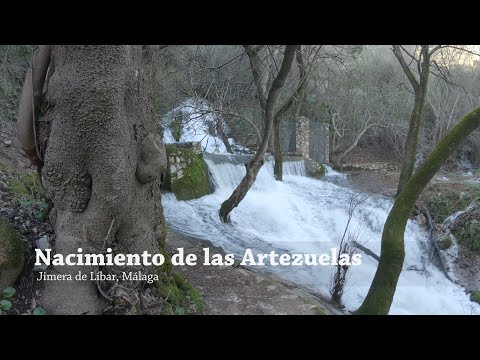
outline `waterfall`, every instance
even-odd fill
[[[233,191],[238,185],[246,173],[244,163],[251,158],[251,156],[204,154],[204,158],[209,168],[210,174],[216,190],[221,191]],[[267,188],[275,185],[274,174],[274,163],[273,158],[269,156],[260,171],[254,184],[254,188],[258,190]],[[289,161],[283,163],[283,171],[284,175],[302,176],[306,176],[305,161]]]
[[[214,193],[195,200],[177,201],[173,194],[165,194],[162,199],[166,218],[169,228],[190,236],[210,241],[240,259],[247,248],[256,253],[268,254],[272,250],[278,252],[328,254],[332,248],[338,247],[348,219],[348,211],[352,197],[358,194],[348,188],[326,181],[305,177],[305,166],[302,161],[284,163],[284,182],[275,181],[273,175],[273,160],[269,157],[260,171],[254,184],[242,202],[231,212],[231,224],[225,224],[220,221],[218,213],[221,203],[230,196],[245,174],[245,162],[252,156],[210,155],[204,155],[215,187]],[[405,233],[405,259],[390,314],[480,314],[480,305],[471,302],[463,288],[450,282],[436,266],[424,260],[428,258],[427,245],[427,231],[409,219]],[[384,223],[393,204],[390,199],[379,196],[371,196],[356,209],[349,230],[357,234],[361,243],[376,253],[380,254],[381,237]],[[263,268],[286,279],[328,296],[333,267],[283,266],[270,266]],[[355,310],[365,298],[378,265],[377,261],[362,253],[362,264],[351,269],[343,300],[347,310]]]

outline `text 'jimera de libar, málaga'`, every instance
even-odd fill
[[[162,254],[150,254],[147,250],[140,254],[113,254],[111,248],[107,248],[106,253],[90,254],[84,254],[82,248],[78,248],[77,253],[65,255],[59,254],[52,254],[52,249],[46,249],[44,254],[41,249],[35,249],[36,255],[36,260],[35,265],[72,266],[159,266],[165,263],[165,256]],[[257,253],[255,255],[251,249],[247,249],[243,255],[240,265],[249,266],[262,266],[266,265],[275,266],[338,266],[350,266],[351,265],[356,266],[361,264],[361,254],[356,253],[351,256],[348,254],[338,254],[337,248],[331,248],[329,253],[316,254],[294,253],[276,253],[274,250],[267,254]],[[229,266],[234,264],[235,259],[235,255],[231,253],[223,254],[210,254],[210,248],[203,248],[203,253],[204,257],[202,265],[207,266]],[[184,248],[177,248],[177,252],[171,256],[170,260],[173,266],[196,266],[199,258],[196,254],[185,254]]]

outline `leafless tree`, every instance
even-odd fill
[[[245,163],[246,170],[246,174],[238,186],[229,198],[222,203],[219,214],[222,221],[228,222],[231,211],[242,201],[253,184],[257,175],[265,161],[265,155],[271,135],[278,98],[292,66],[293,60],[298,47],[297,45],[286,45],[280,66],[275,75],[268,71],[269,67],[263,64],[259,52],[262,46],[255,46],[246,45],[245,48],[250,61],[252,74],[256,88],[258,102],[263,111],[264,128],[260,145],[254,157]]]

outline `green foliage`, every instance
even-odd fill
[[[480,187],[470,184],[466,184],[458,183],[454,184],[450,183],[446,184],[440,183],[435,183],[427,188],[422,198],[424,198],[427,206],[431,213],[435,216],[435,220],[437,223],[441,223],[449,216],[458,211],[464,210],[471,202],[480,197]]]
[[[33,315],[46,315],[46,310],[41,306],[39,306],[35,308],[33,312]]]
[[[165,300],[165,308],[167,313],[176,315],[191,314],[198,314],[203,312],[204,306],[202,296],[186,279],[183,275],[173,272],[169,274],[163,274],[163,275],[157,284]]]
[[[473,251],[480,253],[480,219],[474,219],[470,219],[463,222],[455,228],[454,233],[460,243],[464,244]]]
[[[453,242],[450,236],[448,235],[443,238],[439,240],[438,241],[438,245],[441,250],[445,250],[449,248],[453,245]]]
[[[15,288],[11,287],[6,287],[2,292],[4,298],[11,298],[16,292]]]
[[[23,183],[20,180],[11,178],[13,179],[7,179],[6,183],[9,187],[12,192],[18,197],[26,196],[30,195],[27,189]]]
[[[177,307],[175,310],[175,315],[185,315],[185,309],[182,307]]]
[[[9,310],[12,306],[12,303],[8,300],[1,300],[0,303],[0,309],[5,311]]]
[[[473,291],[470,295],[470,300],[479,304],[480,304],[480,291]]]
[[[33,208],[35,217],[40,221],[45,221],[48,216],[50,207],[43,197],[37,173],[32,172],[24,175],[19,179],[13,178],[7,179],[6,182],[10,190],[14,195],[21,207],[26,208]]]
[[[3,311],[7,311],[12,307],[12,303],[10,300],[6,300],[7,298],[11,298],[16,292],[16,290],[12,287],[6,287],[2,292],[2,294],[4,298],[0,302],[0,315],[3,314]]]

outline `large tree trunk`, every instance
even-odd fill
[[[367,296],[356,314],[375,314],[384,315],[388,314],[392,303],[398,280],[402,269],[404,258],[404,235],[406,224],[416,202],[423,190],[442,165],[468,135],[480,126],[480,107],[468,114],[451,129],[437,145],[432,152],[417,170],[407,183],[395,202],[387,218],[382,235],[380,260],[378,267]]]
[[[273,145],[274,157],[274,176],[277,181],[283,181],[283,156],[281,147],[280,130],[280,122],[275,122],[274,127]]]
[[[76,252],[81,247],[84,253],[100,253],[110,246],[114,253],[142,253],[146,251],[155,255],[164,249],[164,220],[161,205],[159,176],[166,166],[165,148],[159,135],[153,109],[152,98],[154,87],[154,52],[151,47],[133,46],[52,46],[51,64],[54,68],[46,97],[50,107],[42,119],[51,125],[43,172],[46,191],[53,201],[56,209],[55,240],[56,253],[65,255]],[[95,314],[102,310],[95,283],[89,281],[48,281],[41,300],[50,314]],[[58,273],[75,275],[80,269],[84,273],[97,270],[86,266],[64,266],[54,269]],[[152,266],[141,269],[145,274],[156,272]]]
[[[262,141],[253,159],[249,161],[245,164],[246,168],[246,174],[230,197],[222,203],[219,213],[220,219],[224,222],[229,222],[231,212],[242,201],[253,184],[265,160],[265,155],[269,142],[271,136],[275,113],[274,108],[292,65],[294,55],[298,46],[294,45],[287,45],[285,51],[283,60],[278,74],[272,83],[271,87],[267,96],[259,92],[259,99],[266,99],[264,109],[265,126]],[[252,66],[258,73],[258,69]],[[259,101],[263,104],[263,100]]]

